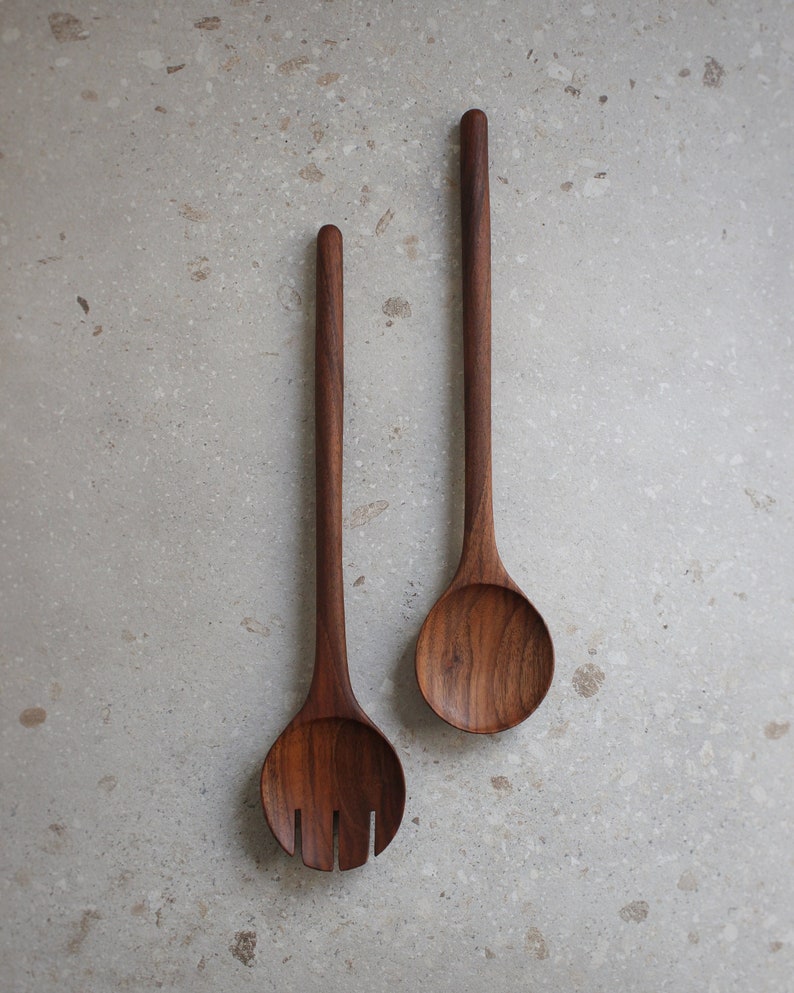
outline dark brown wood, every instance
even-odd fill
[[[346,648],[342,551],[342,496],[344,395],[343,248],[341,231],[334,226],[328,225],[319,230],[317,242],[316,290],[315,381],[316,543],[316,654],[310,702],[313,707],[332,708],[335,713],[355,717],[360,716],[349,679]]]
[[[507,573],[497,550],[493,513],[491,431],[491,263],[487,117],[481,110],[471,109],[461,119],[462,302],[463,306],[465,446],[465,499],[463,547],[459,566],[450,586],[430,612],[420,632],[416,652],[416,673],[422,695],[438,715],[457,728],[477,733],[493,733],[519,724],[537,708],[551,685],[554,666],[553,644],[542,617]]]
[[[317,300],[315,378],[317,537],[316,624],[315,662],[311,686],[304,705],[272,746],[263,765],[260,794],[266,819],[280,845],[292,856],[298,834],[304,864],[318,869],[331,870],[335,864],[334,837],[336,824],[339,869],[351,869],[368,861],[371,817],[375,819],[374,851],[377,856],[392,840],[402,820],[405,798],[404,772],[394,749],[357,703],[350,682],[346,650],[342,558],[343,385],[343,249],[341,232],[329,224],[320,230],[317,241]]]
[[[465,453],[464,558],[490,553],[495,544],[492,498],[491,429],[491,246],[487,130],[487,118],[481,110],[471,110],[462,118],[460,136],[462,268],[462,305],[464,373]]]

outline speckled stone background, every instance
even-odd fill
[[[141,2],[1,2],[2,368],[2,974],[10,992],[323,990],[790,992],[794,967],[792,796],[792,159],[793,5],[781,1],[537,2]],[[386,853],[355,872],[319,874],[286,857],[269,835],[258,804],[258,774],[267,749],[304,697],[313,656],[313,237],[324,222],[338,223],[346,238],[345,567],[351,673],[360,702],[395,743],[409,783],[404,825]],[[411,669],[417,629],[454,570],[462,529],[462,392],[459,323],[458,118],[471,105],[489,114],[493,232],[495,500],[499,543],[508,569],[546,617],[557,646],[557,677],[543,708],[515,731],[471,738],[444,726],[421,701]]]

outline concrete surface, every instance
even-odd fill
[[[55,3],[2,2],[2,158],[2,971],[13,993],[173,990],[695,991],[788,993],[794,968],[792,804],[792,93],[794,26],[790,2],[706,0],[660,2],[317,2]],[[258,775],[265,752],[303,698],[312,662],[313,568],[312,360],[314,235],[328,221],[346,234],[347,373],[345,566],[351,672],[361,703],[396,745],[409,783],[405,821],[391,848],[360,871],[322,875],[283,855],[259,812]],[[557,644],[557,678],[543,707],[518,730],[472,738],[443,726],[422,703],[411,670],[416,632],[455,567],[461,532],[462,446],[457,121],[470,105],[490,115],[493,230],[495,500],[499,543],[508,569],[546,617]]]

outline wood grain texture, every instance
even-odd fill
[[[369,855],[371,815],[375,818],[374,849],[376,856],[391,842],[401,823],[405,800],[404,774],[395,750],[359,706],[350,683],[346,648],[342,556],[343,382],[343,237],[334,225],[321,228],[317,241],[317,303],[315,381],[317,531],[316,644],[313,676],[306,702],[268,752],[261,774],[261,797],[266,820],[278,842],[291,855],[295,853],[299,836],[303,862],[316,869],[331,870],[335,864],[334,833],[338,835],[338,863],[341,870],[365,864]]]
[[[422,693],[440,717],[457,728],[478,733],[494,733],[514,726],[528,717],[537,707],[547,692],[553,663],[550,640],[543,619],[522,594],[506,586],[475,583],[450,588],[433,609],[421,632],[417,648],[417,658],[425,661],[416,668]]]
[[[487,117],[481,110],[472,109],[461,119],[461,147],[462,319],[463,323],[465,470],[464,559],[482,552],[488,560],[495,543],[492,490],[491,417],[491,247]]]
[[[463,547],[459,565],[450,586],[431,611],[420,632],[416,652],[416,673],[422,695],[438,715],[457,728],[477,733],[493,733],[517,725],[537,708],[551,685],[554,666],[553,644],[542,617],[507,573],[497,550],[493,512],[491,425],[491,271],[487,117],[481,110],[471,109],[461,119],[461,187],[465,445],[465,499]]]
[[[338,863],[341,870],[353,868],[366,863],[372,844],[370,833],[371,812],[375,814],[374,853],[380,854],[393,838],[401,821],[404,804],[402,769],[391,745],[369,722],[335,717],[326,717],[292,722],[276,742],[267,757],[265,768],[268,784],[267,820],[277,840],[289,854],[294,854],[296,846],[296,812],[300,812],[300,840],[304,864],[328,871],[334,866],[334,828],[336,819],[338,834]]]
[[[344,390],[343,244],[341,232],[336,226],[326,225],[318,232],[316,278],[315,398],[316,528],[316,656],[310,700],[324,708],[332,705],[335,712],[359,717],[359,711],[350,682],[347,661],[342,553],[343,515],[342,501]]]

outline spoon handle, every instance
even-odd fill
[[[343,365],[343,242],[341,232],[333,224],[320,228],[317,240],[315,372],[316,536],[316,639],[314,672],[308,701],[321,714],[348,712],[355,704],[349,677],[346,648],[342,554],[343,407],[344,392]]]
[[[483,110],[471,109],[464,114],[461,121],[462,318],[463,322],[465,438],[465,506],[462,566],[469,562],[473,569],[492,559],[496,551],[492,495],[491,437],[491,243],[488,165],[488,121]]]

